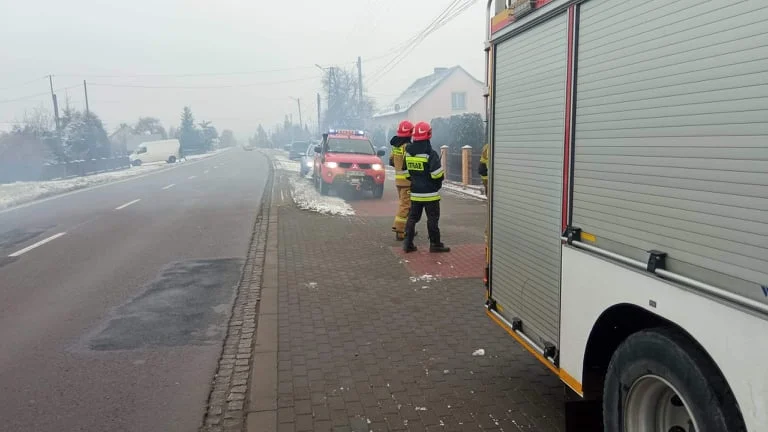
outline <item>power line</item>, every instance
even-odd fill
[[[39,81],[46,79],[47,79],[47,76],[42,76],[32,80],[20,83],[10,86],[0,88],[0,90],[16,89],[16,88],[24,86],[35,83],[39,83]]]
[[[455,0],[429,25],[417,36],[415,41],[397,56],[388,64],[383,67],[378,71],[374,75],[368,82],[372,84],[378,81],[413,52],[417,46],[421,44],[427,37],[465,11],[474,3],[474,0],[467,0],[459,6],[459,0]]]
[[[436,18],[419,33],[401,46],[406,47],[387,64],[373,74],[369,81],[370,86],[379,80],[406,58],[419,45],[431,34],[448,23],[468,9],[475,3],[475,0],[465,0],[462,4],[460,0],[453,0]]]
[[[240,84],[219,85],[179,86],[150,85],[128,84],[91,83],[92,86],[123,88],[136,88],[159,89],[207,89],[230,88],[239,88],[257,86],[265,86],[299,82],[312,80],[316,80],[318,76],[311,76],[313,77],[308,77],[289,80],[268,82],[263,82]]]
[[[47,96],[50,95],[50,92],[45,92],[32,95],[24,96],[12,99],[0,100],[0,103],[8,103],[25,100],[32,99],[43,96]],[[56,89],[55,88],[55,92],[63,91],[71,89],[80,87],[80,85],[75,85],[73,86]]]

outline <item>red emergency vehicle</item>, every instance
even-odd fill
[[[321,144],[315,147],[315,155],[313,171],[313,179],[315,186],[323,195],[327,195],[332,187],[337,190],[345,188],[361,191],[371,191],[375,197],[380,199],[383,195],[386,173],[385,168],[380,157],[386,153],[382,150],[376,151],[364,131],[331,129],[328,133],[324,133]]]

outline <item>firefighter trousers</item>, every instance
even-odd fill
[[[402,235],[405,231],[405,227],[410,209],[411,204],[410,191],[410,186],[397,186],[397,190],[399,202],[397,211],[392,228],[397,233]]]
[[[420,201],[411,201],[411,204],[405,229],[405,242],[412,245],[413,242],[416,224],[421,220],[422,213],[426,211],[427,219],[427,226],[429,238],[431,244],[441,244],[439,227],[440,209],[440,200],[424,202]]]

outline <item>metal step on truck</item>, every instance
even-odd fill
[[[488,1],[487,39],[488,125],[491,154],[485,308],[487,315],[565,383],[580,400],[590,404],[605,432],[768,431],[768,0],[572,0]]]

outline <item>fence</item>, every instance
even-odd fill
[[[482,185],[482,181],[478,171],[480,157],[481,153],[470,148],[465,148],[458,152],[448,148],[443,154],[445,159],[444,163],[447,173],[447,180],[459,183],[474,185]],[[465,183],[464,175],[464,158],[462,152],[467,152],[468,170],[468,178]]]
[[[129,157],[106,158],[74,161],[60,163],[33,164],[15,163],[8,163],[0,164],[0,183],[10,183],[20,181],[41,181],[88,175],[98,173],[123,169],[130,167]]]

